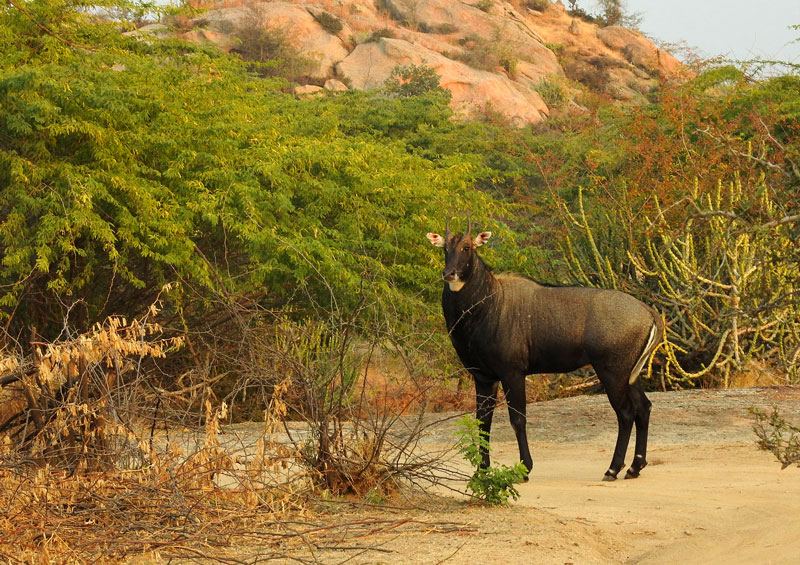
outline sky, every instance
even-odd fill
[[[800,30],[788,29],[792,25],[800,25],[800,0],[623,0],[627,14],[638,14],[642,19],[639,27],[644,34],[658,42],[677,43],[684,41],[703,58],[723,57],[727,59],[744,60],[758,58],[785,61],[800,64]],[[577,5],[590,13],[599,13],[594,0],[579,0]]]

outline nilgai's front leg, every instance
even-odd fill
[[[528,475],[532,469],[533,464],[527,440],[526,427],[526,406],[525,379],[524,375],[513,375],[503,381],[503,387],[508,407],[510,422],[515,433],[518,445],[520,457],[528,472],[525,477],[526,482],[528,479]]]
[[[476,393],[476,417],[479,421],[479,427],[481,431],[485,433],[488,442],[490,436],[493,414],[497,400],[498,381],[486,381],[482,376],[473,375],[475,383]],[[490,464],[489,449],[483,446],[480,448],[481,454],[481,468],[488,468]]]

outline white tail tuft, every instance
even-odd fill
[[[647,342],[641,355],[633,369],[629,377],[629,384],[633,385],[636,381],[645,363],[653,351],[655,343],[655,339],[658,332],[656,323],[654,322],[650,331]]]

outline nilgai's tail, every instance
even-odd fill
[[[645,363],[649,360],[651,355],[658,346],[663,338],[664,331],[663,324],[660,316],[657,312],[653,311],[653,324],[651,328],[644,348],[629,377],[629,385],[635,383]]]

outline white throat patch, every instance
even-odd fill
[[[457,280],[453,281],[448,281],[448,284],[451,291],[456,292],[460,291],[463,287],[465,284],[465,282],[460,280]]]

